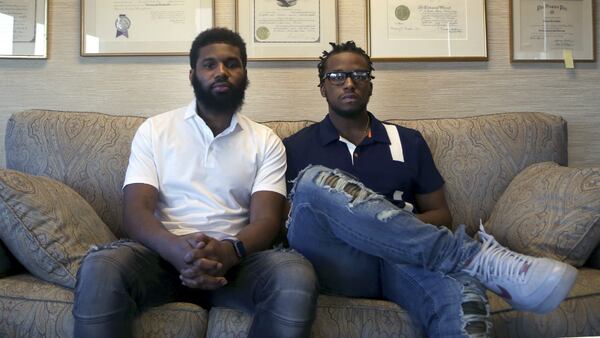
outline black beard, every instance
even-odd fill
[[[247,76],[240,87],[232,86],[230,92],[220,95],[215,95],[209,90],[204,90],[200,82],[195,75],[192,78],[191,83],[193,87],[195,95],[197,101],[201,102],[202,106],[209,110],[216,111],[224,111],[228,112],[237,110],[243,104],[245,96],[245,91],[249,83]]]

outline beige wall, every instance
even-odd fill
[[[600,73],[597,63],[578,63],[575,70],[566,70],[559,64],[525,64],[511,65],[509,61],[508,0],[487,0],[489,62],[409,62],[376,63],[375,91],[369,109],[381,118],[454,117],[508,111],[543,111],[563,116],[569,122],[569,158],[571,166],[600,166]],[[186,78],[189,70],[187,57],[79,57],[80,19],[80,0],[49,0],[49,58],[45,60],[18,60],[0,59],[0,149],[4,149],[4,132],[7,120],[12,112],[33,108],[68,110],[95,111],[113,114],[152,115],[187,104],[193,94]],[[249,69],[251,83],[244,112],[256,120],[291,119],[320,119],[327,109],[316,87],[316,62],[250,62]],[[365,46],[365,0],[339,0],[340,40],[352,39]],[[234,27],[234,0],[216,0],[216,25]],[[0,166],[4,166],[4,152],[0,151]],[[595,7],[597,18],[600,5]]]

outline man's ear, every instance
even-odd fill
[[[370,97],[372,95],[373,89],[373,83],[371,82],[369,82],[369,91],[368,96]]]
[[[326,89],[324,85],[321,85],[320,88],[320,92],[322,97],[326,97]]]
[[[190,69],[189,74],[189,78],[190,82],[192,81],[194,74],[194,69]]]

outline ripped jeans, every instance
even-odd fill
[[[178,272],[157,254],[140,243],[128,240],[121,240],[88,252],[78,273],[73,314],[75,320],[74,337],[133,337],[133,320],[138,311],[169,302],[178,301],[195,303],[204,306],[222,306],[255,313],[248,337],[308,337],[315,314],[316,299],[318,294],[316,276],[309,262],[293,250],[268,250],[254,253],[246,257],[228,272],[226,277],[229,282],[226,286],[214,291],[192,289],[182,286]]]
[[[422,324],[429,337],[486,337],[490,334],[491,326],[485,289],[477,280],[459,270],[480,250],[480,245],[466,234],[461,226],[455,235],[447,229],[423,223],[410,212],[399,209],[383,197],[366,188],[359,182],[338,170],[334,170],[321,166],[309,166],[299,174],[291,193],[292,205],[288,222],[288,240],[291,246],[311,261],[316,271],[322,292],[352,297],[383,298],[397,303]]]

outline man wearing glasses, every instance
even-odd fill
[[[373,89],[372,63],[369,56],[352,41],[332,45],[332,50],[324,53],[318,66],[320,91],[328,104],[328,114],[322,121],[306,128],[285,140],[288,165],[286,175],[292,203],[288,226],[288,238],[290,245],[310,260],[315,268],[322,292],[352,297],[388,299],[400,305],[422,324],[429,337],[487,337],[492,333],[485,287],[501,295],[516,309],[541,313],[549,312],[563,300],[574,282],[576,270],[567,264],[518,254],[503,247],[481,229],[479,242],[467,236],[462,226],[454,235],[444,226],[453,223],[443,192],[444,181],[434,164],[430,150],[421,134],[415,130],[380,122],[366,109]]]

